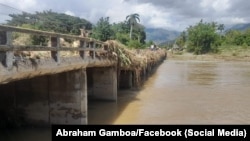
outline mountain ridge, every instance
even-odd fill
[[[225,29],[225,31],[232,30],[236,30],[243,31],[248,29],[249,27],[250,29],[250,23],[242,23],[240,24],[236,24],[232,25]]]
[[[174,40],[180,35],[180,32],[173,30],[169,30],[162,28],[146,28],[146,41],[152,41],[156,43],[157,44],[159,44],[163,42]]]
[[[179,36],[181,32],[173,30],[170,30],[162,28],[147,28],[145,29],[146,33],[146,41],[152,41],[156,43],[157,44],[163,44],[167,42],[172,42]],[[250,23],[243,23],[239,24],[229,25],[226,26],[224,31],[235,30],[244,31],[250,28]]]

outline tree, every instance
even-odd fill
[[[217,28],[220,32],[221,35],[225,27],[224,24],[219,24],[218,28]]]
[[[187,38],[186,33],[184,30],[176,40],[176,44],[179,46],[183,48],[185,45]]]
[[[145,28],[144,26],[140,24],[136,24],[136,26],[134,27],[137,27],[133,30],[134,34],[132,34],[132,38],[137,39],[138,42],[144,44],[146,39],[146,35]]]
[[[8,15],[13,19],[9,20],[8,20],[7,24],[13,26],[18,26],[23,27],[40,30],[57,32],[67,34],[80,35],[80,30],[78,30],[84,26],[88,30],[92,28],[92,24],[88,21],[87,20],[72,16],[61,13],[52,12],[51,10],[47,10],[49,11],[37,12],[33,14],[24,12],[21,14],[14,14]],[[48,41],[44,36],[31,35],[31,39],[33,44],[42,44],[46,45]]]
[[[225,34],[225,38],[224,43],[227,44],[231,45],[235,45],[239,44],[238,40],[240,35],[241,37],[242,35],[242,33],[240,31],[236,30],[228,30]]]
[[[131,14],[126,17],[126,20],[130,26],[130,39],[132,39],[132,36],[133,28],[137,23],[137,21],[140,22],[139,14],[135,13],[133,14]]]
[[[220,38],[222,41],[222,33],[225,28],[224,24],[219,24],[217,28],[220,32]]]
[[[109,39],[113,36],[114,36],[114,34],[111,28],[111,24],[109,22],[109,17],[104,18],[102,17],[101,17],[94,28],[93,27],[93,32],[92,37],[96,38],[97,39],[103,41],[105,41]]]
[[[249,28],[244,32],[245,36],[245,42],[249,47],[250,45],[250,28]]]
[[[115,39],[119,41],[123,44],[127,44],[125,43],[129,42],[130,38],[129,37],[129,27],[127,23],[125,22],[121,22],[117,23],[113,23],[111,27],[111,28],[115,34]]]
[[[8,15],[13,19],[9,20],[8,21],[8,25],[16,26],[29,25],[28,27],[35,29],[48,31],[52,31],[61,33],[78,35],[80,34],[80,30],[78,30],[84,26],[86,29],[90,29],[92,28],[92,24],[88,21],[87,20],[72,16],[61,13],[52,12],[50,9],[49,11],[37,12],[34,14],[27,13],[23,12],[22,14],[14,14]]]
[[[204,23],[202,20],[194,26],[190,26],[187,30],[188,36],[189,45],[188,46],[188,50],[195,53],[196,54],[201,54],[206,53],[211,51],[216,50],[216,47],[212,48],[212,45],[215,44],[218,39],[219,38],[217,33],[216,32],[216,26],[214,26],[214,23]]]

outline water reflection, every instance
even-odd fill
[[[89,101],[88,108],[88,115],[89,121],[88,119],[88,124],[113,124],[113,123],[116,119],[126,108],[130,103],[138,102],[140,99],[137,98],[138,91],[136,90],[121,90],[119,91],[118,92],[118,98],[117,102],[110,101],[106,101],[94,100]]]
[[[212,85],[217,76],[217,74],[215,70],[217,67],[217,63],[211,62],[205,62],[207,63],[201,62],[195,62],[188,64],[188,70],[186,72],[187,76],[187,80],[192,83],[194,83],[200,85]]]

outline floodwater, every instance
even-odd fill
[[[143,89],[137,92],[133,91],[120,91],[117,103],[101,102],[90,103],[89,108],[89,124],[250,124],[250,62],[221,62],[187,61],[182,61],[166,60],[148,80],[146,81]]]
[[[159,66],[155,73],[146,81],[141,91],[129,90],[125,90],[119,91],[117,102],[103,101],[88,101],[88,123],[91,124],[250,124],[250,62],[219,62],[197,61],[185,61],[165,60],[165,62]],[[42,129],[29,129],[14,131],[11,133],[7,132],[0,140],[11,141],[34,141],[50,141],[51,137],[50,130]]]

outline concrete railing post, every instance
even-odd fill
[[[97,58],[96,57],[96,50],[95,52],[96,48],[96,44],[97,43],[93,42],[93,46],[92,46],[94,50],[93,53],[93,59]]]
[[[7,37],[6,36],[6,32],[4,31],[0,31],[0,45],[5,45],[6,43],[7,38],[6,40]],[[7,53],[3,52],[0,52],[0,61],[4,66],[5,62],[5,54]]]
[[[86,48],[87,44],[86,41],[84,41],[80,40],[80,48]],[[82,59],[85,59],[85,51],[79,51],[79,53]]]
[[[60,47],[60,37],[51,37],[51,47],[56,47],[58,50]],[[52,51],[51,54],[52,58],[58,63],[60,63],[60,52],[58,51]]]
[[[95,43],[97,42],[92,41],[87,44],[89,44],[88,48],[91,49],[93,49],[89,51],[89,54],[93,60],[94,59],[96,58],[96,51],[98,44]],[[81,48],[83,46],[85,49],[87,45],[86,41],[83,42],[82,40],[81,44]]]
[[[1,52],[0,55],[0,60],[4,66],[8,68],[9,69],[11,69],[13,66],[14,55],[13,51],[7,51],[5,52]],[[1,31],[0,34],[0,44],[4,45],[4,44],[8,46],[9,48],[12,44],[12,32],[8,31]]]
[[[94,56],[94,54],[93,56],[94,52],[95,51],[90,50],[89,53],[89,54],[93,60]],[[93,49],[93,41],[89,42],[89,48],[92,49]]]
[[[13,64],[14,55],[13,51],[7,51],[6,54],[6,58],[5,63],[7,68],[12,68]],[[7,43],[6,44],[10,47],[12,44],[12,33],[13,32],[7,31],[6,35],[7,33],[6,37],[7,35]]]

